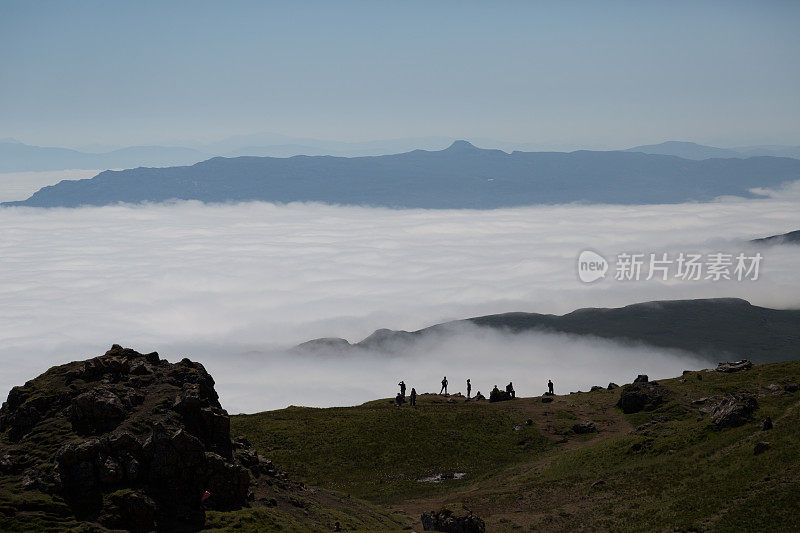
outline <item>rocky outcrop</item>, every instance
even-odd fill
[[[244,440],[231,441],[229,414],[220,406],[213,379],[201,364],[185,359],[173,364],[159,358],[158,353],[144,354],[115,345],[104,356],[55,368],[20,387],[14,387],[0,410],[0,431],[11,446],[0,462],[3,472],[22,472],[21,487],[60,494],[78,518],[97,521],[109,528],[134,530],[173,529],[199,530],[205,523],[205,508],[224,510],[237,509],[246,503],[253,480],[261,476],[280,477],[280,473]],[[25,449],[35,449],[37,453],[24,454]]]
[[[751,361],[745,359],[740,361],[732,362],[722,362],[718,363],[716,370],[718,372],[729,373],[741,371],[750,369],[753,365]]]
[[[669,390],[656,382],[640,381],[629,384],[623,386],[617,405],[625,413],[633,413],[657,407],[663,403],[669,395]]]
[[[454,533],[485,533],[485,524],[483,520],[477,516],[466,510],[459,513],[446,509],[441,509],[440,511],[427,513],[422,514],[421,519],[424,531],[434,531]]]

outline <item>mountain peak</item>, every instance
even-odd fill
[[[478,150],[478,148],[473,145],[469,142],[465,140],[456,140],[445,150],[449,152],[458,151],[469,151]]]

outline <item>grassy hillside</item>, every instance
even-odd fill
[[[232,434],[243,434],[280,466],[312,484],[343,492],[406,514],[409,524],[420,530],[419,514],[442,506],[467,507],[486,520],[488,531],[535,530],[714,530],[721,531],[752,530],[791,531],[800,528],[796,505],[800,498],[800,393],[784,391],[784,385],[800,381],[800,362],[766,364],[738,373],[703,372],[660,382],[673,393],[658,409],[625,415],[616,406],[620,389],[559,396],[547,405],[535,397],[500,403],[448,401],[437,395],[420,396],[418,409],[395,407],[385,399],[350,408],[316,409],[294,407],[278,411],[232,417]],[[694,399],[737,392],[755,394],[759,407],[749,422],[739,427],[715,429]],[[584,436],[573,433],[572,424],[585,420],[594,421],[598,431]],[[428,476],[465,472],[464,478],[432,483],[419,480]],[[762,432],[760,423],[766,415],[774,420],[774,429]],[[769,441],[770,449],[756,456],[755,443]]]

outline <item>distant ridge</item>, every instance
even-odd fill
[[[800,229],[783,234],[777,235],[751,240],[752,243],[766,245],[778,245],[785,244],[800,245]]]
[[[766,156],[800,158],[800,146],[773,145],[747,146],[732,148],[721,148],[683,141],[667,141],[659,144],[637,146],[626,150],[630,152],[639,152],[651,154],[668,155],[695,160],[700,160],[712,158],[742,158]]]
[[[687,159],[698,160],[713,158],[739,158],[744,157],[740,153],[734,150],[701,145],[692,142],[676,141],[668,141],[659,144],[638,146],[631,148],[625,151],[632,152],[639,152],[651,154],[666,155],[671,155]]]
[[[775,362],[800,359],[800,310],[778,310],[755,306],[744,300],[736,298],[654,301],[629,305],[619,308],[585,308],[563,315],[516,312],[483,316],[439,324],[412,332],[380,329],[358,343],[352,344],[343,339],[327,339],[303,343],[297,348],[305,351],[318,352],[367,349],[390,352],[405,343],[432,333],[452,331],[453,326],[466,323],[519,333],[529,331],[555,332],[625,341],[639,342],[657,347],[678,349],[720,358],[747,358],[756,363]]]
[[[788,181],[800,180],[800,159],[765,157],[742,159],[710,159],[695,161],[669,156],[617,151],[537,152],[507,152],[478,148],[465,141],[456,141],[448,148],[438,151],[416,150],[400,154],[370,157],[297,156],[288,158],[250,157],[224,158],[218,157],[189,166],[105,171],[88,180],[64,181],[41,189],[27,200],[2,204],[38,207],[69,207],[183,200],[218,202],[266,201],[279,203],[306,202],[410,208],[495,208],[528,205],[580,202],[626,204],[676,203],[687,201],[707,201],[726,194],[752,198],[751,188],[776,187]]]

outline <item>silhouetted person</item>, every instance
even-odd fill
[[[410,406],[416,406],[416,402],[417,394],[416,389],[412,387],[409,399],[410,399]]]
[[[469,399],[471,394],[471,384],[470,379],[467,379],[466,384],[467,395],[467,399]]]
[[[548,380],[548,390],[551,395],[554,394],[554,386],[552,381],[550,380]]]
[[[515,393],[512,382],[508,382],[510,383],[506,386],[506,392],[512,397],[510,398],[515,398]]]
[[[336,532],[340,532],[342,531],[340,522],[338,521],[336,521],[334,525],[334,531]]]
[[[404,397],[405,397],[406,387],[406,383],[405,385],[404,381],[400,381],[398,385],[400,386],[400,394]]]
[[[446,376],[442,379],[441,383],[441,387],[440,394],[444,393],[446,396],[447,392],[448,381],[446,377]]]
[[[398,393],[395,399],[396,404],[399,408],[405,401],[405,398],[399,393]]]

